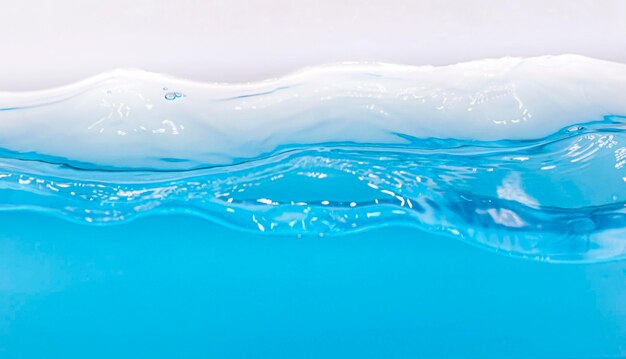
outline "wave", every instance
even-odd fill
[[[537,139],[547,136],[571,124],[600,120],[606,115],[626,113],[626,65],[569,55],[526,59],[512,58],[484,60],[441,67],[419,67],[383,64],[338,64],[308,69],[282,78],[247,84],[203,84],[135,70],[120,70],[101,75],[73,85],[45,91],[20,93],[0,93],[0,147],[15,152],[79,162],[91,168],[146,169],[188,169],[212,165],[232,164],[270,154],[284,146],[342,142],[410,145],[406,138],[447,138],[482,141]]]
[[[37,92],[0,94],[0,210],[30,210],[56,214],[68,220],[94,225],[121,223],[156,213],[190,213],[243,230],[299,236],[338,235],[390,225],[407,225],[452,236],[481,247],[516,256],[551,261],[593,261],[623,258],[626,253],[626,116],[626,66],[574,56],[488,60],[442,67],[415,67],[380,64],[343,64],[309,69],[280,79],[251,84],[201,84],[138,71],[117,71],[58,89]]]

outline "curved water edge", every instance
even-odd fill
[[[18,93],[0,93],[0,148],[22,153],[30,153],[90,164],[92,168],[146,169],[188,169],[211,165],[226,165],[257,158],[293,144],[310,145],[331,142],[373,143],[388,145],[411,145],[407,138],[444,138],[488,141],[505,140],[532,140],[542,138],[572,124],[601,120],[604,116],[626,114],[626,65],[569,55],[526,59],[512,58],[485,60],[440,67],[420,67],[384,64],[341,64],[311,68],[282,78],[247,84],[203,84],[136,70],[122,70],[100,75],[73,85],[45,91]]]
[[[120,223],[155,213],[174,212],[198,215],[243,230],[299,236],[338,235],[390,225],[411,225],[430,232],[444,233],[476,245],[512,255],[547,261],[593,261],[623,258],[626,252],[626,119],[626,70],[626,66],[574,56],[487,60],[438,68],[372,64],[343,64],[310,69],[280,79],[252,84],[201,84],[138,71],[114,72],[51,91],[0,94],[0,210],[33,210],[52,213],[73,221],[94,225]]]

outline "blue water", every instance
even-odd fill
[[[198,218],[186,216],[155,216],[116,226],[100,227],[73,224],[48,215],[13,213],[0,216],[0,351],[2,358],[100,358],[123,357],[311,358],[504,357],[604,358],[626,356],[626,261],[587,264],[558,264],[512,258],[473,247],[456,240],[402,227],[392,227],[340,237],[311,238],[273,237],[258,233],[243,234]]]
[[[441,233],[487,249],[531,259],[553,261],[597,261],[623,258],[626,253],[626,244],[622,239],[626,229],[626,117],[606,116],[604,120],[571,126],[545,138],[519,141],[465,141],[445,139],[418,139],[396,134],[410,141],[401,145],[326,143],[313,146],[291,145],[253,159],[241,159],[233,165],[212,165],[184,170],[104,168],[85,163],[33,153],[4,152],[4,158],[0,158],[0,209],[7,211],[25,210],[49,213],[74,222],[95,225],[113,225],[160,213],[183,213],[197,216],[243,231],[302,237],[348,234],[398,224],[416,227],[432,233]]]
[[[212,85],[193,83],[135,71],[114,73],[56,90],[23,94],[0,93],[0,358],[197,357],[226,358],[383,358],[437,357],[524,358],[587,358],[626,357],[626,126],[620,89],[626,88],[626,67],[577,57],[553,58],[492,60],[435,69],[381,65],[325,67],[260,84]],[[586,78],[573,70],[583,67]]]

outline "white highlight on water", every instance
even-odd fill
[[[420,138],[450,138],[470,140],[537,139],[573,124],[597,120],[606,115],[626,115],[626,65],[571,55],[553,57],[489,59],[441,67],[359,63],[347,63],[310,68],[281,78],[255,83],[233,84],[199,83],[136,70],[118,70],[100,75],[72,85],[44,91],[0,94],[0,148],[18,152],[31,152],[104,166],[179,169],[205,164],[228,164],[274,151],[282,146],[342,142],[401,144],[408,140],[398,134]]]

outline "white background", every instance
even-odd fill
[[[88,1],[68,0],[0,0],[0,90],[26,90],[63,84],[118,67],[136,67],[204,81],[249,81],[280,75],[304,66],[348,60],[366,60],[413,64],[446,64],[487,57],[516,56],[574,53],[626,63],[626,1],[559,0],[489,1],[382,0],[378,1],[336,0],[295,1],[281,0],[135,1],[113,0]]]

